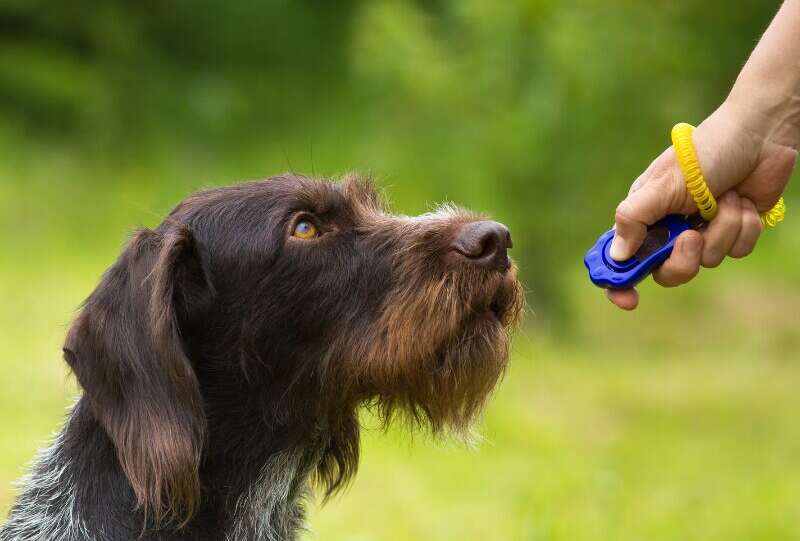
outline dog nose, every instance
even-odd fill
[[[491,270],[505,271],[511,266],[506,251],[513,246],[510,233],[505,225],[492,221],[477,221],[462,225],[457,232],[451,246],[452,250],[461,256],[469,263]]]

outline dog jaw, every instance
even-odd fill
[[[382,311],[368,336],[359,336],[359,344],[352,346],[352,357],[360,360],[364,380],[370,382],[369,404],[375,405],[385,423],[399,416],[414,426],[427,426],[433,433],[444,432],[467,435],[495,386],[503,376],[507,362],[511,337],[522,314],[523,296],[515,264],[503,271],[489,271],[453,259],[448,249],[454,231],[461,225],[481,219],[468,211],[448,206],[438,212],[414,218],[383,217],[372,232],[373,236],[391,235],[395,242],[385,242],[392,252],[394,274],[393,285],[384,302]]]

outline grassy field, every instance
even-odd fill
[[[509,224],[531,308],[507,374],[480,427],[485,441],[474,449],[399,431],[364,431],[361,471],[348,491],[321,508],[313,502],[307,541],[677,541],[800,540],[800,211],[797,177],[787,190],[788,220],[761,240],[754,256],[703,273],[691,285],[671,291],[645,284],[641,308],[632,314],[616,311],[586,279],[580,257],[611,221],[615,205],[653,157],[669,144],[669,127],[679,120],[698,123],[718,106],[777,7],[779,0],[640,2],[629,0],[397,0],[317,2],[99,2],[76,0],[43,10],[40,2],[21,0],[0,5],[0,421],[0,521],[13,500],[13,486],[36,451],[57,429],[78,391],[59,356],[67,325],[135,226],[154,226],[179,200],[195,189],[294,170],[322,177],[354,169],[375,176],[400,212],[417,215],[448,199]]]
[[[793,310],[800,305],[798,291],[777,278],[788,265],[762,272],[773,279],[754,279],[783,237],[767,238],[761,258],[731,264],[715,274],[707,273],[688,289],[667,291],[648,284],[643,287],[644,304],[637,314],[619,313],[584,284],[582,273],[574,281],[576,330],[555,340],[531,329],[518,337],[509,373],[487,413],[483,426],[484,444],[472,450],[453,444],[436,444],[395,431],[387,435],[371,433],[365,438],[364,464],[350,492],[313,514],[314,539],[350,541],[418,539],[423,540],[592,540],[669,541],[750,539],[784,541],[800,539],[800,423],[796,422],[800,405],[799,322]]]
[[[800,410],[800,366],[783,361],[693,356],[644,362],[631,358],[599,358],[592,354],[526,344],[523,338],[515,353],[513,367],[487,414],[482,431],[486,441],[473,450],[456,443],[437,443],[394,430],[385,435],[371,430],[365,437],[362,468],[348,492],[312,513],[312,532],[305,538],[348,541],[425,539],[435,540],[660,540],[799,539],[797,518],[800,514],[800,427],[795,413]],[[55,427],[69,401],[57,362],[32,359],[2,379],[3,441],[0,450],[0,504],[4,511],[12,499],[11,481],[20,474],[35,448]]]
[[[392,429],[387,435],[371,429],[365,433],[362,469],[349,490],[320,509],[313,505],[309,538],[334,541],[405,540],[652,540],[699,541],[741,539],[800,540],[800,422],[800,366],[797,361],[796,300],[787,289],[762,313],[728,304],[718,317],[679,318],[676,332],[698,339],[676,340],[648,324],[674,314],[683,294],[646,288],[648,302],[636,317],[619,313],[589,289],[575,308],[582,321],[572,336],[555,339],[531,326],[518,337],[510,370],[489,409],[481,429],[485,441],[473,450],[455,442],[438,442]],[[4,361],[0,381],[0,511],[4,514],[13,497],[12,482],[24,472],[27,461],[59,424],[76,391],[59,358],[60,343],[74,308],[90,290],[113,248],[110,244],[88,260],[75,257],[56,265],[45,246],[25,252],[18,247],[16,265],[2,267],[0,290],[5,306],[0,324],[0,355]],[[728,284],[719,298],[748,298],[740,274],[720,270]],[[625,324],[629,330],[625,337],[609,340],[612,328]],[[703,346],[699,330],[723,340]],[[750,282],[754,296],[762,292],[760,282]]]
[[[398,431],[365,431],[362,468],[350,489],[321,508],[312,504],[310,540],[341,541],[458,540],[671,541],[751,539],[782,541],[800,539],[800,354],[800,267],[788,254],[800,254],[800,221],[789,221],[763,239],[755,256],[703,274],[690,286],[671,291],[645,284],[641,309],[631,315],[616,310],[586,281],[578,253],[567,268],[568,329],[549,329],[533,305],[516,343],[510,370],[491,404],[480,430],[486,440],[474,450],[454,442],[435,442]],[[53,158],[41,163],[24,157],[25,175],[19,177],[13,160],[0,167],[0,190],[0,354],[0,514],[4,515],[14,496],[12,485],[41,444],[58,428],[77,391],[60,358],[60,347],[69,322],[135,224],[153,225],[194,184],[141,182],[142,178],[159,179],[157,172],[125,167],[108,186],[79,182],[84,173],[100,178],[105,172]],[[196,175],[179,167],[170,177],[190,179]],[[52,183],[53,171],[58,171],[63,181]]]
[[[367,436],[363,468],[350,493],[317,512],[312,523],[317,533],[308,539],[365,540],[433,539],[440,540],[659,540],[800,539],[800,469],[796,464],[800,435],[796,414],[800,405],[797,389],[800,379],[799,367],[776,361],[755,362],[741,358],[718,359],[701,356],[647,362],[625,359],[598,358],[590,353],[519,347],[512,371],[488,413],[483,431],[487,441],[477,450],[417,442],[410,446],[402,434]]]

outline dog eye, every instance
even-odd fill
[[[316,226],[311,222],[307,220],[300,220],[294,227],[292,235],[294,237],[305,240],[311,239],[319,236],[319,232]]]

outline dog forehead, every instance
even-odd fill
[[[306,211],[318,214],[340,214],[355,215],[382,212],[383,206],[382,199],[369,180],[351,175],[339,181],[326,179],[314,179],[298,175],[280,175],[257,181],[245,182],[231,186],[197,192],[186,198],[171,214],[171,218],[187,218],[191,221],[210,220],[219,223],[227,218],[242,219],[254,222],[283,218],[289,212]]]
[[[294,176],[274,178],[264,182],[268,186],[273,185],[288,207],[297,207],[296,210],[306,210],[317,214],[321,216],[326,215],[330,217],[348,217],[356,222],[360,218],[367,218],[384,212],[384,205],[381,197],[370,180],[353,175],[349,175],[340,180],[322,179],[315,179]]]
[[[187,226],[198,243],[220,260],[235,259],[251,254],[256,258],[275,253],[282,246],[289,222],[302,211],[312,213],[324,222],[337,223],[345,227],[354,226],[358,227],[377,222],[378,216],[383,216],[381,197],[368,181],[352,175],[340,180],[315,179],[294,175],[280,175],[263,180],[246,182],[197,192],[184,199],[161,224],[158,230],[165,231],[175,223]]]
[[[324,180],[312,179],[307,177],[290,175],[286,176],[273,177],[258,184],[263,190],[263,194],[268,201],[289,210],[304,210],[318,213],[322,213],[341,206],[343,198],[335,182]]]

